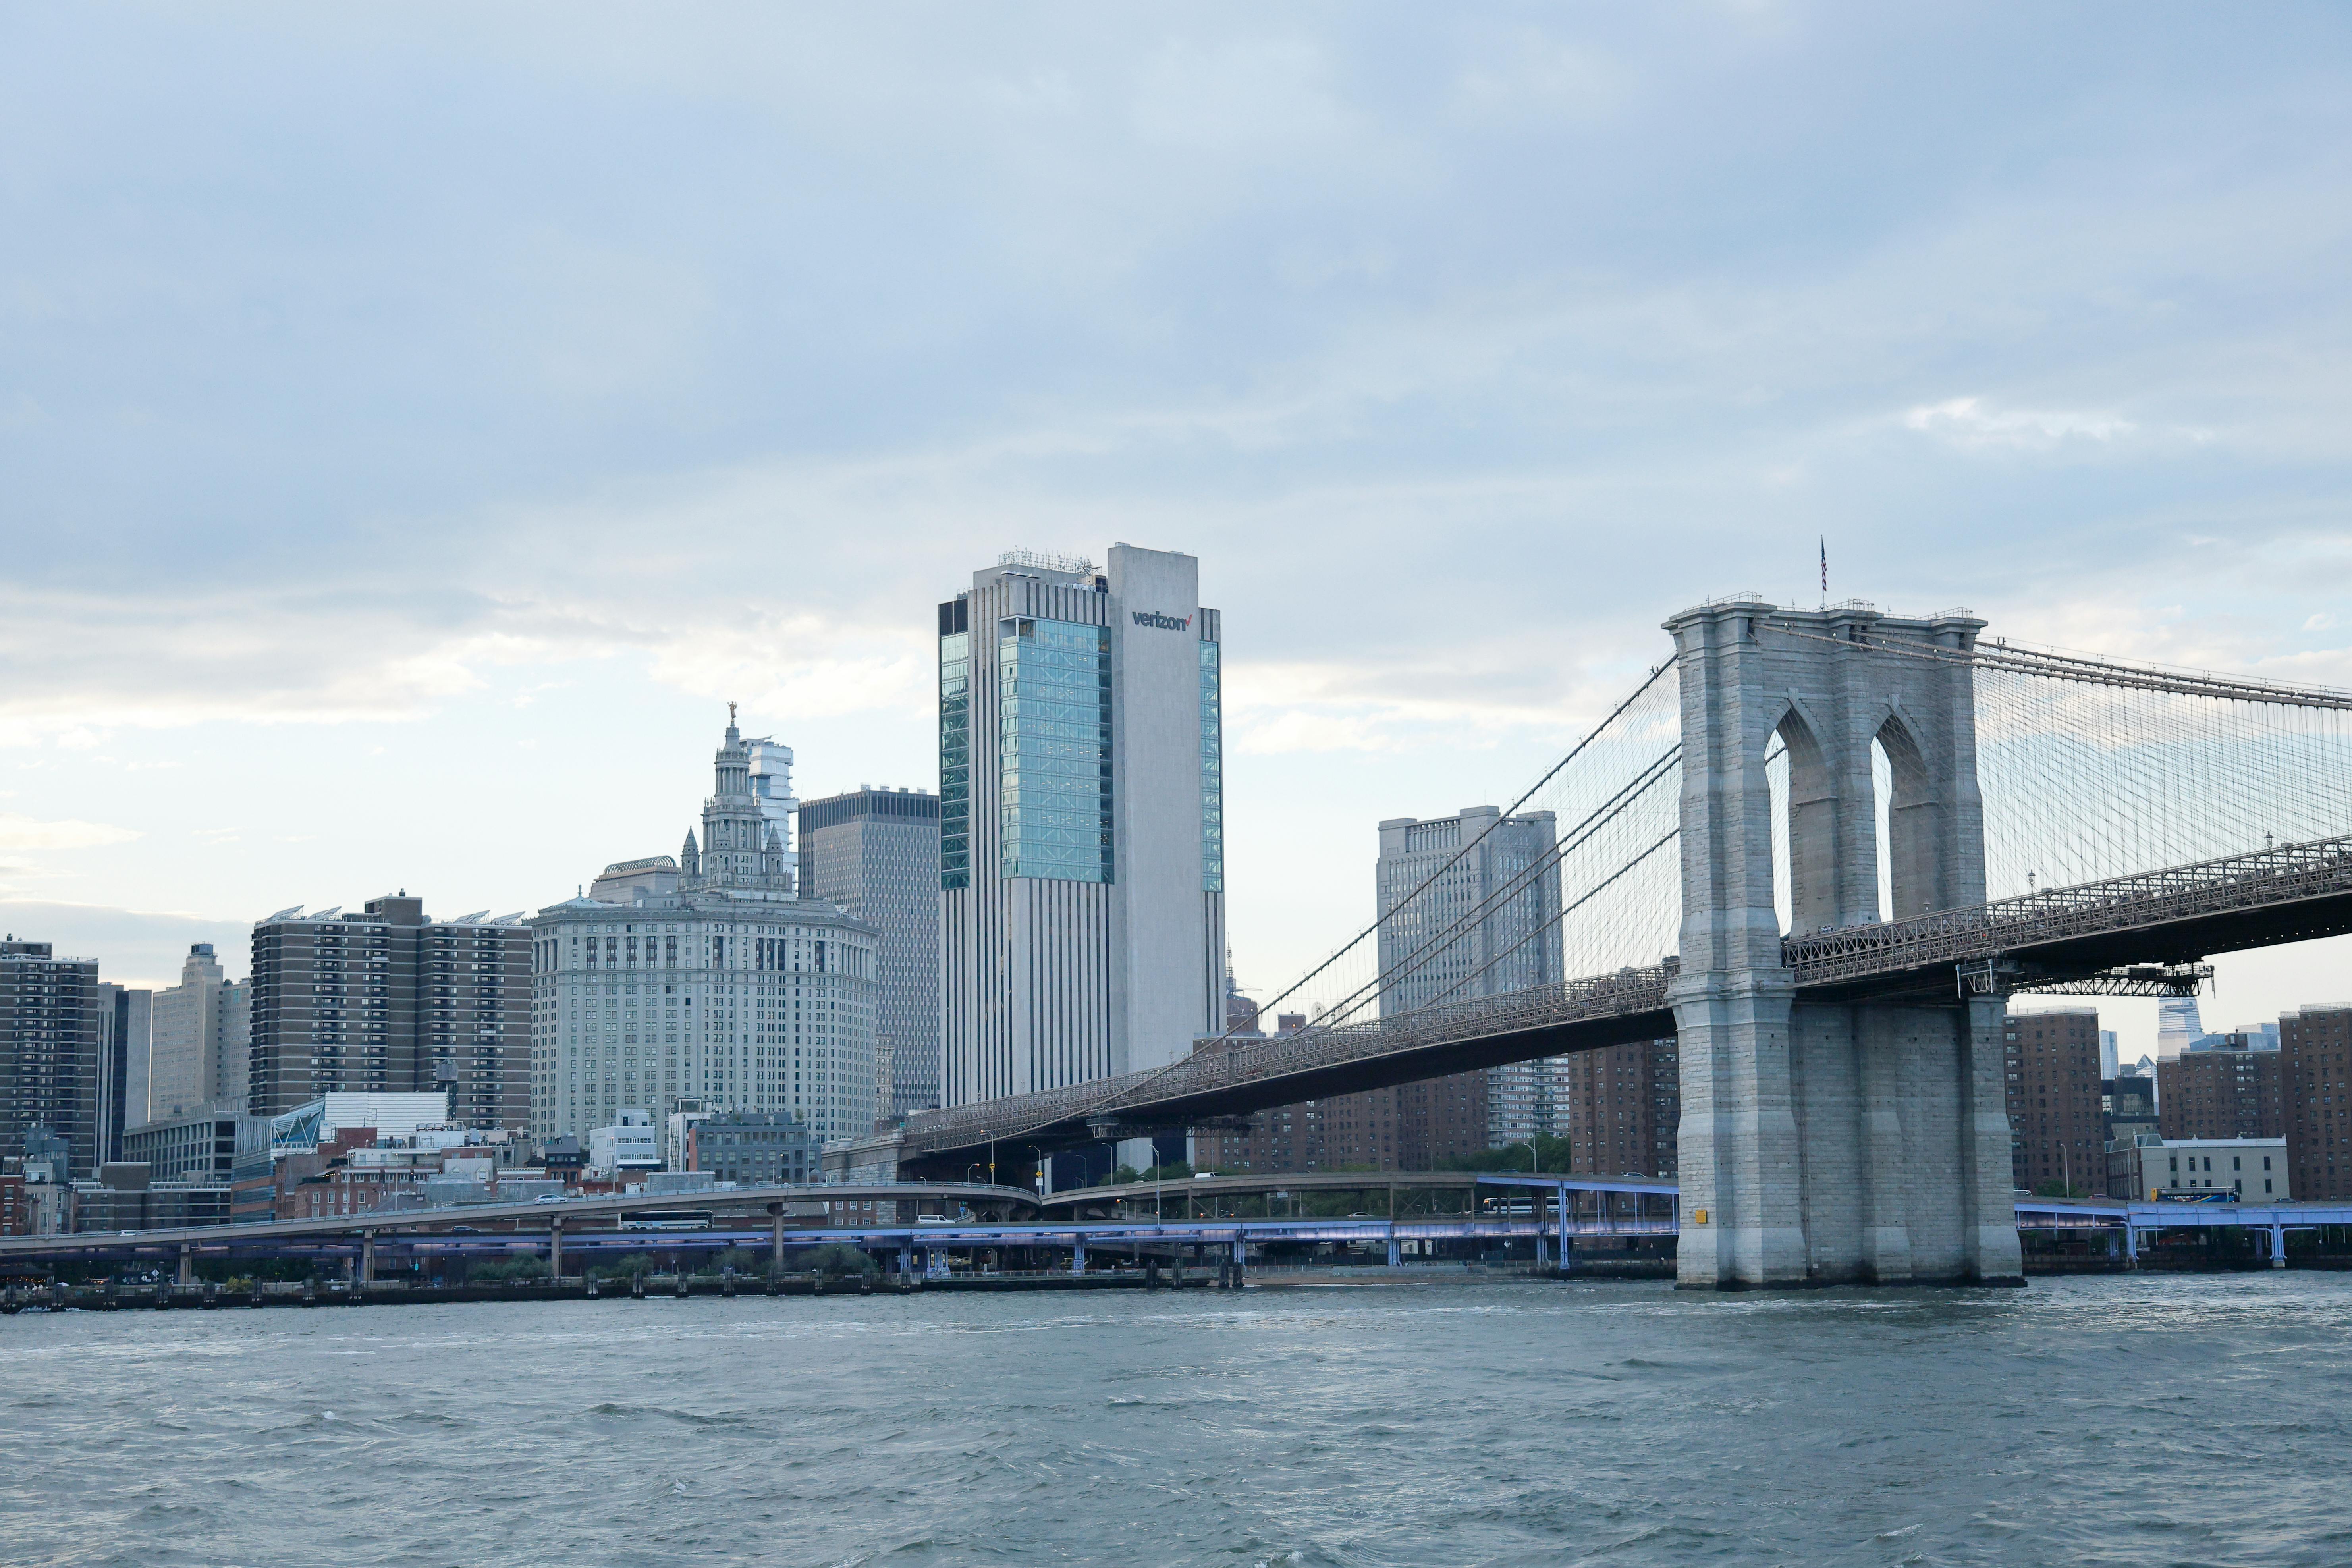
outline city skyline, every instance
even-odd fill
[[[453,908],[542,906],[564,896],[615,838],[668,849],[675,802],[721,702],[793,749],[811,798],[873,783],[933,787],[929,608],[939,582],[1007,547],[1076,552],[1115,535],[1201,558],[1204,596],[1237,618],[1226,679],[1231,937],[1244,985],[1270,995],[1360,910],[1370,824],[1514,796],[1627,675],[1665,656],[1660,617],[1717,591],[1811,604],[1825,535],[1831,590],[1911,611],[1968,603],[2001,636],[2289,679],[2352,683],[2340,278],[2341,18],[2299,12],[2258,35],[2195,16],[2118,40],[2090,18],[1844,17],[1766,8],[1693,33],[1664,17],[1181,18],[1150,34],[1065,33],[1042,68],[1036,26],[960,22],[888,41],[831,23],[596,51],[628,28],[588,16],[578,50],[494,16],[456,39],[418,22],[173,20],[104,44],[71,13],[28,23],[0,111],[59,173],[11,189],[16,374],[0,439],[14,471],[8,658],[39,676],[0,692],[0,922],[141,986],[169,984],[192,942],[236,951],[252,920],[291,900],[431,885]],[[2234,1022],[2338,996],[2338,943],[2223,960],[2212,1016]],[[303,82],[346,102],[446,102],[431,135],[395,134],[365,109],[321,116]],[[712,114],[729,117],[733,162],[698,160]],[[2150,1006],[2118,1016],[2135,1056],[2153,1043]],[[576,149],[605,150],[606,179],[578,181]],[[529,824],[488,808],[530,794]],[[562,125],[561,153],[519,129]]]

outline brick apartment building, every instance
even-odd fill
[[[2061,1184],[2085,1194],[2100,1192],[2106,1183],[2098,1013],[2093,1008],[2067,1008],[2011,1015],[2006,1020],[2004,1077],[2012,1142],[2012,1182],[2016,1188],[2033,1192],[2049,1184]]]
[[[1631,1174],[1670,1178],[1676,1175],[1680,1106],[1677,1042],[1672,1037],[1577,1053],[1560,1059],[1557,1067],[1553,1112],[1556,1135],[1570,1140],[1571,1173],[1609,1176]]]
[[[2165,1139],[2268,1139],[2284,1136],[2285,1110],[2282,1072],[2283,1051],[2252,1047],[2262,1037],[2234,1034],[2215,1037],[2158,1065],[2158,1126]]]
[[[2340,1199],[2352,1195],[2352,1006],[2307,1007],[2282,1014],[2279,1023],[2278,1070],[2284,1104],[2283,1134],[2286,1140],[2291,1188],[2297,1200]]]

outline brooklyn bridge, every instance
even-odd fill
[[[1705,603],[1666,621],[1673,651],[1507,810],[1551,810],[1559,826],[1550,851],[1480,901],[1433,915],[1408,895],[1276,997],[1315,1020],[1292,1035],[1210,1039],[1155,1069],[915,1116],[898,1131],[828,1152],[828,1166],[870,1178],[961,1173],[1001,1145],[1053,1147],[1178,1131],[1306,1100],[1668,1035],[1679,1037],[1682,1079],[1680,1280],[1689,1286],[1772,1286],[1837,1281],[2011,1280],[2020,1278],[2000,1035],[2008,997],[2027,993],[2159,996],[2194,992],[2212,954],[2336,935],[2352,925],[2352,692],[2125,662],[1992,640],[1966,610],[1906,619],[1859,603],[1802,611],[1743,595]],[[1499,909],[1533,898],[1545,908],[1524,938],[1546,983],[1497,991],[1488,976],[1527,971],[1528,952],[1494,952],[1477,938]]]

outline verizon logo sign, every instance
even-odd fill
[[[1154,612],[1130,612],[1134,625],[1153,628],[1184,630],[1190,627],[1192,616],[1179,618]]]

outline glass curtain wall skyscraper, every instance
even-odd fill
[[[1224,972],[1220,616],[1198,604],[1198,561],[1187,555],[1118,544],[1101,572],[1087,562],[1011,552],[939,609],[940,693],[942,1103],[953,1105],[1089,1080],[1173,1061],[1222,1026]]]

